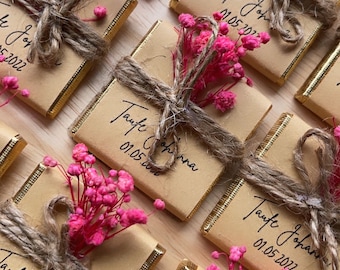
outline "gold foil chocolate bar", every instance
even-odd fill
[[[2,177],[5,172],[14,161],[24,148],[27,144],[25,140],[22,138],[20,134],[2,122],[0,120],[0,177]]]
[[[271,3],[270,0],[247,1],[231,0],[226,1],[216,0],[209,1],[203,0],[170,0],[170,7],[178,13],[189,13],[197,16],[206,15],[212,15],[212,13],[218,11],[223,14],[223,20],[227,22],[230,26],[230,35],[233,39],[237,38],[239,29],[244,29],[245,34],[255,34],[266,31],[271,34],[271,40],[265,45],[255,51],[249,53],[243,60],[274,82],[282,85],[287,79],[304,55],[320,31],[321,26],[318,22],[307,15],[298,17],[301,23],[305,34],[302,40],[296,46],[283,41],[279,35],[270,31],[269,22],[269,14],[268,10]]]
[[[271,198],[260,190],[250,185],[243,179],[235,179],[205,221],[201,229],[204,236],[227,253],[231,246],[246,246],[247,250],[241,263],[249,269],[259,270],[264,269],[288,269],[315,270],[320,269],[319,255],[317,249],[313,246],[310,233],[306,228],[300,216],[295,215],[284,207],[279,205]],[[296,172],[292,165],[293,151],[298,140],[310,127],[298,117],[284,113],[267,135],[265,139],[258,149],[257,155],[264,158],[269,163],[295,179],[299,180]],[[313,144],[307,145],[306,156],[308,156],[310,150],[315,149]]]
[[[133,225],[128,229],[118,234],[113,238],[107,241],[102,245],[96,248],[93,252],[89,254],[89,259],[91,263],[91,269],[96,270],[112,269],[113,264],[117,269],[135,269],[148,270],[153,269],[165,252],[164,248],[149,234],[139,225]],[[13,198],[14,202],[27,218],[31,225],[39,228],[43,215],[43,207],[53,198],[61,194],[69,195],[69,188],[65,185],[65,181],[58,169],[46,168],[40,163],[22,187]],[[9,269],[40,269],[37,265],[24,256],[22,250],[5,237],[4,235],[0,234],[0,260],[3,266],[5,263]]]
[[[202,270],[204,269],[198,266],[194,263],[187,259],[183,259],[181,263],[178,265],[177,270]]]
[[[134,176],[136,187],[152,198],[162,198],[165,202],[168,210],[182,220],[188,220],[199,206],[218,179],[223,170],[222,164],[212,156],[196,134],[191,129],[182,129],[179,134],[180,139],[179,150],[175,165],[171,170],[164,174],[150,172],[150,167],[147,162],[147,154],[153,139],[156,128],[159,122],[160,112],[142,97],[135,95],[132,91],[113,80],[103,92],[73,125],[70,129],[74,141],[86,143],[92,153],[112,168],[124,168]],[[223,127],[243,141],[247,139],[271,107],[270,102],[255,89],[249,87],[245,84],[240,83],[233,90],[237,96],[237,104],[230,112],[223,114],[212,108],[207,108],[207,113]],[[133,54],[133,58],[153,77],[157,78],[172,86],[172,51],[175,47],[177,40],[177,34],[172,25],[162,22],[157,22]],[[173,141],[164,139],[159,149],[161,158],[166,159],[173,151]]]
[[[334,125],[333,118],[337,125],[340,121],[340,113],[339,109],[340,103],[340,81],[338,72],[340,67],[339,55],[340,51],[340,44],[336,44],[330,52],[326,55],[296,94],[295,98],[301,102],[306,107],[332,126]]]
[[[28,13],[13,2],[8,0],[2,0],[0,3],[0,53],[6,57],[5,62],[0,65],[0,70],[1,74],[10,74],[18,77],[20,81],[20,87],[30,89],[30,97],[21,99],[41,114],[50,118],[54,118],[63,106],[90,69],[94,62],[92,61],[86,61],[71,50],[72,49],[64,44],[61,48],[63,51],[63,57],[54,68],[47,68],[37,63],[28,63],[26,59],[28,50],[33,38],[36,27],[36,22],[30,17]],[[104,5],[107,9],[107,16],[101,20],[96,22],[88,22],[94,30],[106,40],[110,41],[137,4],[137,0],[120,0],[114,1],[104,0],[87,2],[77,13],[78,17],[81,19],[93,18],[93,10],[96,5]]]

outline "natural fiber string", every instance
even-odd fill
[[[66,43],[77,53],[86,60],[93,60],[105,54],[107,48],[106,42],[86,24],[73,13],[82,0],[70,0],[66,1],[58,0],[15,0],[14,2],[22,6],[28,11],[30,16],[37,22],[37,28],[29,49],[27,58],[30,63],[36,58],[44,65],[50,67],[54,66],[60,60],[62,53],[60,49],[63,42]]]
[[[312,241],[320,256],[321,269],[327,269],[327,262],[326,255],[330,256],[332,269],[339,270],[338,243],[340,236],[340,206],[335,204],[329,191],[329,186],[328,182],[332,169],[337,151],[337,144],[331,134],[319,129],[311,129],[304,134],[300,139],[294,153],[294,164],[302,180],[301,184],[293,180],[279,171],[274,169],[264,161],[257,157],[253,156],[244,159],[244,163],[239,172],[239,176],[252,185],[261,188],[261,190],[273,197],[275,201],[285,206],[291,211],[304,217],[308,223],[311,234]],[[319,176],[317,183],[312,183],[309,176],[303,161],[302,147],[309,137],[316,137],[324,146],[316,151],[319,164]]]
[[[336,1],[332,0],[301,0],[297,1],[283,0],[272,0],[270,10],[270,27],[273,29],[278,31],[284,41],[291,43],[296,43],[301,40],[304,34],[303,28],[300,22],[297,17],[297,10],[291,9],[291,4],[295,4],[295,7],[302,6],[302,12],[310,15],[318,20],[322,25],[323,29],[329,29],[334,23],[337,19]],[[292,34],[285,26],[285,22],[288,22],[293,28],[296,34]]]
[[[22,212],[15,205],[12,200],[8,200],[0,205],[0,232],[23,250],[25,256],[29,258],[40,266],[40,269],[49,270],[53,269],[54,270],[86,270],[87,268],[80,263],[78,259],[69,253],[69,246],[67,236],[67,228],[64,224],[59,232],[59,230],[53,213],[56,206],[61,205],[66,206],[70,211],[72,208],[72,202],[64,196],[59,196],[51,200],[51,201],[47,206],[44,213],[44,221],[42,225],[44,232],[41,232],[29,225],[25,219]]]
[[[132,58],[128,57],[123,58],[117,65],[114,71],[114,75],[119,82],[132,90],[138,95],[149,101],[157,107],[162,109],[159,125],[156,130],[154,140],[148,155],[148,161],[153,170],[160,172],[165,172],[169,170],[175,162],[179,151],[178,146],[179,141],[178,132],[179,127],[186,126],[191,127],[207,146],[210,152],[221,161],[224,166],[231,170],[235,170],[243,156],[243,151],[244,147],[241,141],[225,130],[212,119],[200,108],[190,101],[190,95],[195,83],[197,79],[214,56],[212,45],[218,33],[218,27],[216,21],[206,17],[202,17],[201,22],[205,21],[210,23],[212,27],[212,34],[205,48],[197,59],[190,71],[183,77],[181,70],[182,59],[181,48],[181,44],[184,42],[183,37],[179,39],[176,53],[177,55],[174,65],[174,85],[171,87],[148,75]],[[157,164],[155,160],[156,150],[163,140],[170,137],[174,142],[174,149],[168,160],[163,164]]]

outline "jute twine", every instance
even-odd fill
[[[321,269],[327,269],[328,260],[327,255],[331,260],[331,266],[333,270],[339,269],[338,244],[340,237],[340,206],[335,203],[329,190],[328,180],[332,171],[335,157],[338,149],[337,144],[333,136],[325,131],[315,128],[307,131],[300,139],[297,144],[294,154],[294,164],[303,183],[298,183],[281,172],[273,168],[267,163],[259,158],[254,156],[243,159],[244,163],[239,172],[239,176],[252,185],[258,187],[264,192],[270,195],[277,202],[285,206],[292,212],[303,216],[306,221],[309,228],[314,246],[319,251]],[[316,152],[319,164],[319,176],[316,183],[312,183],[303,161],[303,157],[302,148],[306,141],[309,137],[316,137],[322,145]]]
[[[61,59],[62,54],[61,45],[64,43],[68,44],[73,50],[86,60],[92,60],[104,55],[107,49],[107,44],[91,27],[76,16],[74,12],[83,0],[70,0],[66,1],[58,0],[15,0],[15,2],[25,8],[33,19],[37,21],[37,28],[28,51],[27,61],[32,62],[37,57],[40,63],[48,67],[55,66],[57,62]]]
[[[182,45],[184,41],[184,35],[180,35],[177,48],[174,72],[174,85],[171,87],[154,78],[152,78],[130,57],[124,57],[117,65],[114,71],[115,78],[121,83],[154,105],[162,110],[160,119],[151,148],[148,154],[148,162],[152,169],[159,172],[165,172],[169,170],[175,162],[178,155],[178,142],[179,144],[178,130],[183,127],[192,129],[201,139],[203,143],[207,145],[212,154],[222,162],[230,170],[236,170],[243,156],[244,146],[238,139],[219,125],[200,108],[190,101],[190,94],[198,78],[214,56],[212,46],[218,34],[218,26],[215,20],[208,17],[200,17],[199,22],[208,22],[212,27],[212,34],[205,48],[188,73],[184,75],[181,68],[183,61],[182,50]],[[168,159],[164,164],[160,164],[155,161],[156,157],[156,149],[166,137],[174,140],[174,148]]]
[[[0,205],[0,232],[4,235],[19,247],[20,247],[26,256],[39,265],[40,269],[49,270],[63,270],[67,269],[76,270],[86,270],[87,268],[80,263],[78,259],[69,253],[69,247],[67,235],[68,228],[64,225],[59,231],[54,214],[54,210],[57,205],[66,206],[71,212],[72,206],[72,202],[67,198],[63,196],[59,196],[53,199],[52,199],[45,209],[44,214],[43,225],[42,223],[43,233],[28,224],[23,214],[10,199]]]
[[[284,41],[291,43],[296,43],[301,40],[304,34],[303,28],[298,18],[300,12],[296,11],[301,7],[301,13],[308,14],[317,19],[322,25],[323,29],[329,29],[334,23],[337,19],[336,1],[330,0],[299,0],[295,1],[285,0],[272,0],[271,4],[270,13],[270,27],[278,32],[281,36]],[[292,27],[295,32],[296,33],[292,33],[286,28],[285,23],[289,23]],[[294,8],[291,6],[294,5]]]
[[[337,249],[337,242],[339,238],[340,208],[333,203],[327,181],[331,173],[337,149],[337,143],[331,134],[319,129],[313,129],[307,132],[300,140],[294,154],[294,162],[304,184],[299,184],[282,173],[270,167],[267,163],[256,157],[245,157],[244,152],[244,145],[235,137],[216,124],[205,112],[190,101],[189,97],[195,81],[206,64],[204,60],[211,56],[211,52],[205,50],[192,68],[190,74],[181,77],[180,63],[182,63],[181,46],[183,40],[180,39],[176,51],[174,87],[170,87],[151,77],[130,57],[125,57],[119,62],[114,71],[114,75],[119,82],[130,89],[136,94],[162,110],[158,128],[155,133],[155,140],[148,156],[148,160],[153,169],[164,173],[171,168],[175,161],[178,153],[178,138],[177,129],[181,126],[193,129],[206,145],[211,153],[221,161],[224,166],[233,170],[236,176],[240,176],[250,183],[261,188],[265,192],[269,194],[280,203],[284,203],[288,209],[303,216],[308,222],[313,242],[320,255],[321,268],[326,269],[326,254],[331,256],[333,270],[339,269]],[[320,176],[317,183],[311,183],[308,174],[302,160],[302,147],[306,139],[314,135],[323,143],[323,147],[318,150],[317,154],[320,165]],[[169,137],[174,139],[175,145],[174,153],[164,165],[158,165],[154,158],[155,150],[162,140]],[[205,17],[201,20],[206,20],[214,27],[214,23]],[[216,32],[213,32],[211,39],[215,38]]]

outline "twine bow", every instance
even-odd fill
[[[179,126],[189,126],[202,140],[209,148],[213,155],[221,161],[226,166],[233,169],[239,164],[243,156],[243,144],[231,134],[223,129],[200,108],[190,101],[190,94],[198,78],[214,56],[214,52],[211,48],[218,33],[218,26],[215,20],[205,17],[200,17],[201,22],[205,21],[211,24],[212,28],[212,34],[206,46],[188,73],[184,75],[181,69],[183,61],[182,51],[181,50],[184,40],[182,35],[180,35],[176,52],[177,56],[174,65],[174,81],[173,88],[149,76],[134,60],[129,57],[123,58],[117,65],[114,71],[114,75],[119,82],[152,103],[157,107],[162,109],[160,120],[156,131],[154,140],[148,154],[148,161],[153,170],[160,172],[165,172],[169,170],[175,162],[179,149],[178,145],[179,141],[178,132]],[[172,138],[174,142],[174,149],[168,160],[163,164],[157,164],[155,161],[156,149],[165,138]]]
[[[340,206],[335,204],[329,189],[328,179],[331,173],[337,151],[337,144],[332,135],[319,129],[310,129],[299,140],[294,153],[294,164],[302,180],[302,183],[298,183],[279,171],[272,168],[264,161],[257,157],[252,157],[244,159],[244,165],[240,172],[241,177],[251,184],[258,187],[271,196],[278,202],[283,204],[292,212],[302,215],[308,223],[314,247],[318,250],[320,258],[321,269],[327,269],[328,265],[328,261],[326,257],[330,255],[332,269],[335,270],[339,269],[338,245],[337,242],[340,238]],[[319,165],[319,175],[317,183],[312,183],[309,176],[303,161],[302,147],[309,137],[315,137],[323,144],[323,148],[319,148],[316,152]]]
[[[60,58],[62,54],[60,48],[63,42],[69,45],[74,51],[87,60],[92,60],[105,54],[106,48],[106,42],[86,24],[73,14],[74,11],[82,0],[69,0],[65,1],[59,0],[15,0],[15,2],[21,5],[29,12],[31,17],[37,21],[37,28],[31,44],[29,48],[27,59],[32,63],[36,56],[41,64],[48,66],[54,66]]]
[[[14,205],[13,201],[9,200],[3,203],[0,207],[0,232],[4,235],[24,251],[24,255],[30,258],[44,270],[63,270],[67,269],[74,270],[86,270],[87,268],[80,263],[77,258],[69,253],[67,234],[67,226],[62,226],[60,232],[54,216],[54,210],[57,205],[66,206],[70,212],[72,209],[72,202],[64,196],[59,196],[51,200],[51,201],[46,208],[44,214],[44,220],[43,227],[45,232],[43,233],[30,226],[25,219],[22,212]]]
[[[291,43],[296,43],[300,41],[303,37],[304,33],[303,28],[297,16],[301,13],[296,10],[295,12],[291,7],[291,1],[289,0],[272,0],[270,10],[270,27],[273,29],[278,31],[284,41]],[[329,29],[334,23],[337,19],[337,11],[335,1],[331,0],[314,0],[310,1],[305,0],[301,1],[292,1],[295,4],[301,4],[302,12],[308,14],[320,21],[324,29]],[[295,35],[291,33],[287,28],[286,30],[285,22],[288,22],[293,28]]]

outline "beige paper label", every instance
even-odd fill
[[[240,189],[222,214],[213,225],[205,236],[223,250],[228,251],[231,246],[236,245],[244,245],[248,248],[241,263],[249,269],[259,270],[266,269],[275,269],[279,270],[285,268],[292,270],[319,270],[320,268],[318,251],[313,247],[310,233],[307,230],[304,225],[304,221],[276,203],[258,190],[245,183]]]
[[[6,57],[5,62],[0,65],[0,70],[1,74],[11,74],[19,77],[20,87],[30,89],[30,97],[21,99],[42,114],[53,118],[61,108],[85,75],[92,63],[86,62],[67,46],[62,46],[63,53],[63,57],[60,62],[53,68],[47,69],[36,63],[31,64],[27,62],[26,58],[28,49],[32,41],[36,26],[35,20],[31,19],[27,12],[11,1],[7,0],[0,0],[0,53]],[[108,16],[101,21],[95,22],[89,22],[98,34],[110,40],[117,31],[117,29],[127,17],[138,1],[126,0],[119,0],[115,1],[103,0],[92,2],[87,4],[85,8],[79,10],[78,14],[79,18],[93,18],[93,9],[96,5],[100,4],[106,7]]]
[[[72,130],[75,141],[84,142],[97,157],[113,168],[123,168],[131,173],[135,179],[136,186],[152,198],[161,198],[165,200],[167,209],[182,220],[186,220],[191,216],[217,180],[223,169],[222,164],[216,159],[212,157],[204,144],[190,128],[180,129],[180,136],[179,153],[176,157],[175,167],[165,174],[152,173],[147,162],[147,154],[153,139],[155,131],[159,121],[160,112],[142,97],[138,97],[130,90],[116,82],[113,82],[95,104],[84,115],[90,114]],[[207,110],[209,114],[223,127],[242,140],[246,139],[267,112],[271,106],[268,100],[255,89],[250,88],[241,83],[233,89],[237,95],[237,106],[228,113],[222,114],[211,108]],[[177,39],[177,35],[172,26],[165,23],[156,25],[134,54],[134,58],[140,62],[149,74],[170,84],[172,77],[172,60],[171,51]],[[160,158],[166,160],[173,151],[174,142],[170,140],[162,141],[159,149],[161,153]],[[253,106],[245,105],[250,99]]]
[[[112,264],[118,269],[153,269],[155,265],[160,259],[166,250],[160,246],[156,240],[143,229],[141,225],[135,225],[118,234],[112,239],[107,241],[102,245],[98,247],[90,254],[91,268],[101,270],[112,269]],[[53,198],[58,195],[69,195],[69,190],[65,184],[65,180],[57,168],[53,169],[39,165],[28,180],[23,186],[13,199],[18,204],[18,208],[23,212],[31,225],[38,228],[43,215],[43,207]],[[0,269],[7,269],[36,270],[40,268],[24,256],[23,251],[0,234]],[[41,230],[45,229],[40,227]]]
[[[340,103],[340,81],[339,76],[340,62],[339,58],[340,49],[340,45],[337,45],[318,66],[306,83],[299,91],[295,97],[306,107],[319,116],[322,120],[328,122],[332,127],[334,124],[333,117],[337,125],[340,121],[340,113],[339,109]]]
[[[292,45],[284,42],[278,34],[270,30],[269,25],[269,6],[271,1],[267,0],[250,0],[246,1],[234,0],[215,0],[211,1],[201,0],[172,0],[170,5],[177,13],[190,13],[196,15],[212,15],[213,12],[218,11],[223,14],[223,18],[230,26],[231,30],[230,35],[234,38],[238,38],[237,30],[244,29],[246,34],[255,34],[265,31],[271,34],[271,41],[260,48],[248,54],[244,59],[248,63],[265,75],[271,80],[279,84],[283,84],[305,53],[318,33],[320,28],[320,24],[308,16],[300,16],[299,18],[305,33],[304,37],[297,46]]]
[[[251,269],[257,270],[264,269],[299,269],[304,270],[319,269],[319,253],[312,243],[311,235],[305,226],[301,216],[295,215],[288,211],[285,207],[281,206],[266,194],[239,179],[231,185],[229,189],[211,213],[203,225],[202,230],[206,237],[226,252],[232,245],[245,245],[247,250],[242,264]],[[299,138],[310,128],[303,120],[291,114],[283,114],[268,134],[256,153],[273,166],[295,180],[299,181],[299,176],[293,165],[293,151]],[[303,151],[305,163],[312,181],[317,177],[317,159],[315,153],[317,147],[316,140],[306,141]]]

